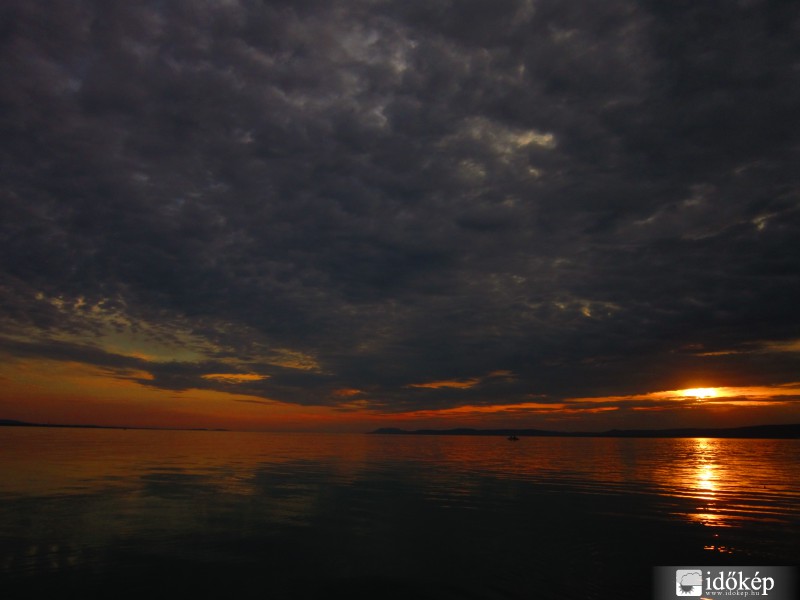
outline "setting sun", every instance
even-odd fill
[[[692,397],[700,399],[711,398],[720,396],[719,388],[693,388],[691,389],[682,390],[681,392],[684,397]]]

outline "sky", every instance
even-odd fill
[[[800,110],[800,4],[791,1],[471,0],[195,0],[155,1],[5,0],[0,11],[0,418],[54,423],[308,431],[366,431],[376,427],[516,427],[581,430],[800,423]]]

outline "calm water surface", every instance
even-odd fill
[[[799,564],[800,550],[800,440],[524,438],[515,444],[498,437],[464,437],[290,434],[19,428],[1,427],[0,432],[0,572],[4,585],[103,592],[114,586],[150,594],[216,589],[290,598],[325,598],[342,591],[351,597],[412,598],[601,598],[649,595],[650,567],[661,564]]]

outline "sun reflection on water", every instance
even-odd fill
[[[718,466],[714,459],[716,452],[712,441],[704,438],[699,438],[694,440],[697,457],[695,487],[702,498],[709,500],[714,499],[717,488],[717,481],[719,477]]]
[[[697,438],[690,441],[694,444],[691,449],[694,459],[692,465],[693,470],[691,483],[692,487],[692,495],[698,500],[704,501],[703,505],[698,506],[695,512],[689,515],[692,520],[706,525],[725,526],[724,519],[717,509],[717,498],[721,480],[720,467],[716,460],[717,449],[715,440],[703,438]]]
[[[701,467],[698,474],[698,488],[702,490],[706,490],[711,493],[711,497],[713,497],[713,493],[716,489],[715,482],[716,476],[713,465],[706,465]]]

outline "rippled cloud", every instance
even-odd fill
[[[790,3],[768,1],[687,5],[619,0],[600,3],[542,1],[298,2],[232,0],[224,2],[5,2],[2,31],[0,261],[2,351],[10,362],[24,358],[73,361],[139,375],[139,385],[167,390],[229,390],[264,401],[393,412],[569,402],[569,398],[627,396],[698,386],[775,386],[795,381],[800,364],[797,298],[800,294],[798,145],[796,43],[800,11]]]

